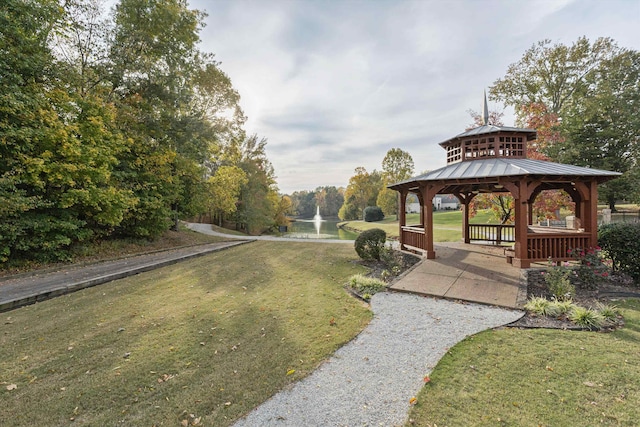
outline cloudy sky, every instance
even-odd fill
[[[279,189],[284,193],[330,185],[346,187],[357,166],[380,170],[382,160],[389,149],[396,147],[410,153],[415,161],[415,174],[445,166],[445,155],[438,143],[461,132],[472,121],[466,110],[481,111],[483,90],[505,74],[508,65],[518,61],[529,47],[543,38],[569,45],[583,34],[592,41],[601,36],[611,37],[622,47],[640,49],[640,0],[395,0],[190,0],[190,6],[207,12],[206,26],[201,33],[202,50],[214,53],[241,96],[241,105],[248,118],[246,130],[268,139],[267,154],[275,169]],[[512,111],[505,110],[505,125],[513,125]],[[503,105],[490,102],[488,108],[502,110]]]

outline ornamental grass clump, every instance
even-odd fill
[[[559,313],[556,307],[551,303],[553,302],[541,297],[532,297],[524,306],[525,309],[535,314],[545,316],[556,317]]]
[[[352,276],[349,280],[349,286],[359,295],[366,300],[370,300],[371,296],[381,291],[385,290],[387,286],[385,282],[375,278],[369,277],[359,274]]]
[[[542,297],[532,297],[524,306],[525,309],[535,314],[550,317],[558,317],[564,315],[566,315],[573,310],[577,306],[570,300],[548,300]]]
[[[620,317],[620,312],[617,306],[613,305],[605,304],[598,302],[596,306],[597,311],[602,315],[605,320],[605,323],[612,324],[617,322],[619,315]]]
[[[571,300],[566,300],[562,301],[556,300],[551,303],[557,308],[559,314],[566,315],[573,310],[576,306]]]
[[[605,322],[605,317],[599,312],[593,309],[577,306],[568,314],[569,319],[577,325],[583,327],[587,328],[591,330],[596,330],[601,329]]]

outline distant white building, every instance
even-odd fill
[[[433,198],[432,202],[435,210],[457,210],[461,207],[459,201],[454,195],[438,195]],[[406,213],[420,213],[420,203],[406,203]]]
[[[459,200],[455,196],[451,195],[438,195],[434,197],[433,202],[434,208],[437,210],[458,210],[460,206]]]
[[[419,213],[420,211],[420,203],[407,203],[406,206],[406,213]]]

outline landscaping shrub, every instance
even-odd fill
[[[633,278],[636,283],[640,282],[640,258],[638,255],[640,252],[640,223],[614,223],[601,226],[598,232],[598,240],[601,247],[607,254],[612,261],[612,268],[617,271],[627,274]]]
[[[363,232],[357,237],[354,244],[357,254],[364,260],[380,260],[380,254],[384,247],[386,240],[386,233],[383,229],[374,228]]]
[[[363,218],[365,222],[373,222],[380,221],[384,219],[384,214],[381,208],[377,206],[369,206],[364,209],[363,214]]]
[[[580,288],[593,290],[597,289],[600,283],[609,276],[610,269],[600,247],[584,249],[579,248],[573,249],[568,252],[572,257],[578,261],[578,266],[574,269],[575,281]]]
[[[549,290],[556,299],[562,301],[571,299],[575,293],[575,288],[571,283],[569,277],[571,273],[571,270],[565,267],[559,266],[553,266],[544,273],[544,278]]]
[[[380,253],[380,260],[384,263],[388,270],[398,275],[402,268],[403,260],[401,254],[390,247],[382,246]]]

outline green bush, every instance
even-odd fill
[[[374,228],[363,232],[357,237],[354,244],[357,254],[364,260],[380,260],[380,254],[384,247],[386,240],[386,233],[383,229]]]
[[[364,209],[363,214],[363,220],[366,222],[373,222],[380,221],[384,219],[384,214],[381,208],[377,206],[369,206]]]
[[[578,261],[578,265],[574,270],[575,277],[578,287],[585,289],[595,290],[609,276],[610,270],[604,255],[599,247],[585,249],[577,248],[569,250],[569,254]]]
[[[569,277],[571,270],[565,267],[559,266],[553,266],[544,273],[544,278],[549,290],[556,299],[562,301],[571,299],[575,293],[575,288],[571,283]]]
[[[602,249],[606,252],[613,263],[612,268],[617,271],[627,274],[633,278],[635,282],[640,282],[640,258],[638,255],[640,252],[640,223],[614,223],[601,226],[598,232],[598,241]]]

